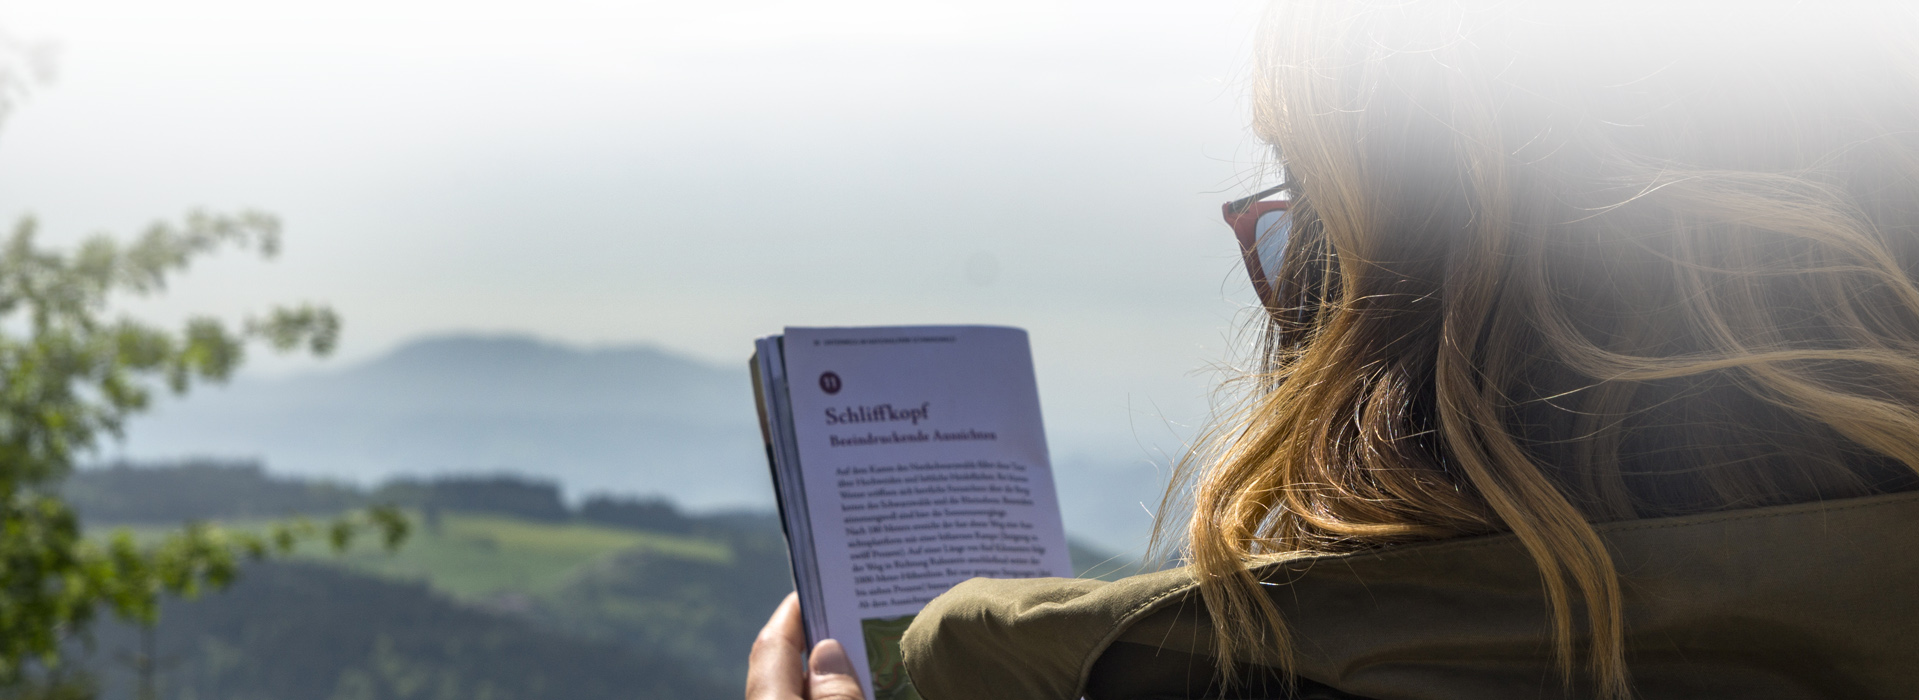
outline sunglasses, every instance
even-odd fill
[[[1267,198],[1292,188],[1292,183],[1288,182],[1224,204],[1222,208],[1225,220],[1232,228],[1239,245],[1248,274],[1261,301],[1271,311],[1275,311],[1276,291],[1279,287],[1277,278],[1292,225],[1288,210],[1291,202],[1287,199],[1267,200]]]

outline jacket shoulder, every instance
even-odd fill
[[[1109,582],[1079,579],[973,579],[962,583],[937,598],[918,614],[901,642],[905,666],[917,690],[928,700],[957,700],[965,698],[994,697],[1009,700],[1074,700],[1099,654],[1137,620],[1169,602],[1182,600],[1195,584],[1186,570],[1176,569]]]

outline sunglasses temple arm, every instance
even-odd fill
[[[1292,186],[1290,181],[1258,192],[1246,197],[1232,201],[1227,205],[1230,213],[1236,215],[1243,212],[1254,204],[1264,199],[1287,189]]]

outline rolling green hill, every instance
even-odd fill
[[[119,622],[96,627],[90,644],[75,645],[70,660],[87,669],[98,684],[102,700],[139,698],[132,662],[144,655],[157,661],[157,697],[169,700],[696,700],[740,697],[739,681],[719,678],[679,656],[567,633],[518,616],[504,615],[449,600],[420,584],[399,583],[352,574],[337,567],[295,562],[250,564],[232,588],[191,601],[168,601],[150,647],[143,645],[138,630]]]
[[[434,589],[462,600],[483,601],[514,593],[540,597],[552,594],[594,564],[622,552],[644,552],[673,559],[731,565],[735,554],[724,539],[638,531],[585,524],[536,522],[503,515],[449,512],[438,517],[438,527],[417,527],[406,544],[394,554],[359,549],[335,560],[330,554],[312,550],[301,553],[322,563],[336,562],[348,569],[382,578],[424,582]],[[412,521],[422,522],[414,510]]]
[[[631,679],[628,669],[665,665],[674,671],[650,686],[632,686],[630,697],[733,697],[739,694],[746,650],[765,616],[792,585],[777,531],[712,527],[697,535],[648,532],[566,522],[538,522],[504,514],[440,512],[433,527],[420,526],[396,553],[364,546],[338,556],[316,542],[296,552],[292,563],[250,565],[235,588],[195,600],[167,602],[158,631],[163,651],[180,663],[170,672],[186,698],[475,698],[622,697],[610,689]],[[116,660],[138,653],[136,636],[122,624],[103,628],[98,653],[87,654],[108,698],[131,697],[130,674]],[[526,656],[525,646],[567,650],[566,674],[550,675],[500,655]],[[149,540],[166,526],[122,526]],[[221,522],[235,529],[258,528],[264,520]],[[510,667],[532,676],[500,675]]]
[[[123,526],[148,539],[191,518],[243,529],[264,527],[267,513],[324,512],[388,497],[406,504],[415,530],[396,553],[364,545],[341,556],[316,543],[295,552],[294,562],[251,565],[233,590],[166,604],[157,633],[161,656],[171,658],[166,698],[258,698],[331,700],[479,697],[507,699],[630,697],[738,697],[750,642],[767,615],[792,586],[783,539],[771,514],[683,515],[662,502],[607,497],[573,512],[560,503],[555,485],[500,477],[464,477],[448,482],[403,482],[370,492],[272,477],[259,470],[197,465],[174,470],[173,482],[163,470],[110,470],[88,476],[77,499],[96,536]],[[129,672],[121,660],[136,652],[137,635],[123,626],[108,626],[85,664],[103,679],[103,698],[132,698]],[[1074,546],[1075,567],[1109,574],[1124,567],[1097,552]],[[635,668],[673,668],[646,685],[635,680]]]

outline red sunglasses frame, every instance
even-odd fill
[[[1240,248],[1243,260],[1259,299],[1270,311],[1277,300],[1272,283],[1273,276],[1264,269],[1258,250],[1258,221],[1263,215],[1276,211],[1284,211],[1289,209],[1291,201],[1287,199],[1263,201],[1268,197],[1291,188],[1291,183],[1285,183],[1224,204],[1222,210],[1226,223],[1232,227]]]

